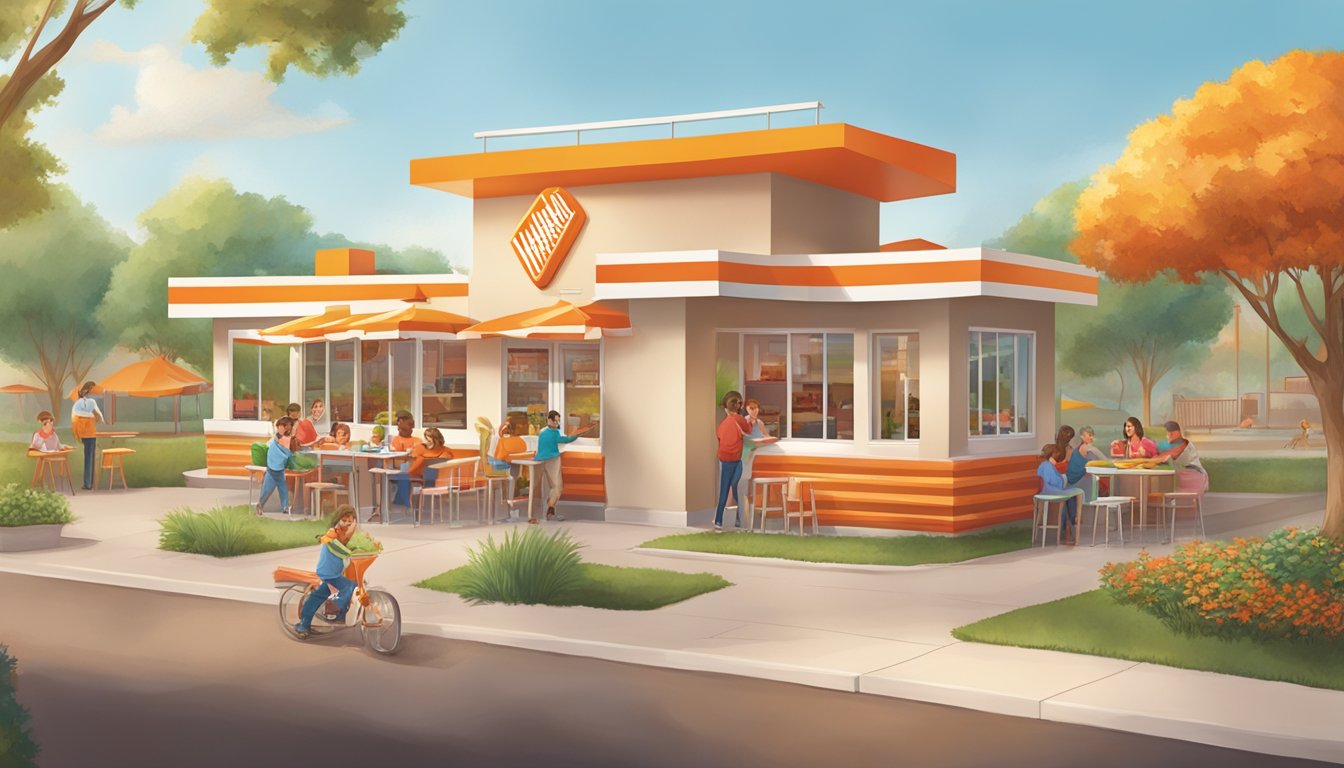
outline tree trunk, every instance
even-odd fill
[[[1319,401],[1323,428],[1327,449],[1326,471],[1327,479],[1327,491],[1325,513],[1320,533],[1337,541],[1344,541],[1344,385],[1338,380],[1318,380],[1308,374]]]
[[[1123,371],[1117,367],[1116,371],[1120,382],[1120,392],[1117,401],[1117,411],[1123,411],[1123,401],[1125,390],[1125,384],[1123,376]]]

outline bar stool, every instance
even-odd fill
[[[1137,501],[1136,497],[1122,496],[1106,496],[1097,498],[1086,504],[1094,508],[1094,521],[1091,546],[1096,546],[1097,530],[1097,525],[1104,513],[1106,520],[1105,546],[1109,547],[1109,536],[1111,515],[1114,511],[1116,524],[1121,546],[1124,546],[1123,520],[1122,507],[1128,506],[1132,518],[1133,515],[1133,506]]]
[[[506,508],[511,519],[513,515],[509,497],[509,489],[512,484],[513,478],[508,474],[500,475],[486,474],[481,476],[485,483],[485,503],[489,511],[486,520],[491,524],[495,523],[494,511],[495,488],[499,487],[499,497],[501,502]]]
[[[123,485],[123,489],[129,489],[125,477],[123,460],[125,456],[136,453],[135,449],[123,448],[107,448],[102,451],[100,474],[107,470],[108,490],[112,490],[114,477],[119,475]]]
[[[252,508],[255,504],[253,500],[254,489],[259,489],[259,481],[263,480],[268,467],[252,464],[248,464],[243,468],[247,471],[249,482],[249,501],[248,506]]]
[[[1041,546],[1044,547],[1048,537],[1048,530],[1052,528],[1057,531],[1057,545],[1062,537],[1062,517],[1065,512],[1067,501],[1075,496],[1068,494],[1052,494],[1038,493],[1033,498],[1033,515],[1032,544],[1035,543],[1036,533],[1039,529],[1041,536]],[[1050,506],[1056,503],[1060,506],[1056,524],[1050,526],[1049,519]]]
[[[752,498],[749,507],[749,530],[755,530],[755,518],[757,511],[761,512],[761,532],[765,531],[766,521],[770,512],[785,513],[785,502],[787,487],[790,481],[789,477],[752,477]],[[775,507],[769,504],[769,493],[773,489],[778,492],[779,503]]]
[[[341,496],[348,496],[348,490],[340,484],[328,482],[313,482],[305,484],[310,502],[305,510],[305,517],[311,516],[322,518],[321,501],[323,494],[331,494],[334,506]]]
[[[1200,539],[1206,538],[1202,509],[1201,493],[1194,492],[1168,492],[1163,494],[1161,507],[1164,513],[1169,512],[1171,516],[1171,541],[1175,542],[1176,515],[1178,510],[1193,511],[1197,517]]]
[[[408,474],[399,468],[375,467],[368,470],[371,475],[381,476],[382,480],[380,484],[375,484],[375,489],[380,489],[379,498],[377,502],[381,521],[385,525],[390,523],[391,509],[391,500],[390,481],[391,477]]]
[[[429,499],[430,524],[434,522],[434,514],[437,506],[440,522],[445,522],[444,507],[445,499],[450,510],[446,521],[451,523],[452,499],[450,493],[452,489],[451,485],[421,487],[418,494],[419,500],[416,510],[416,526],[420,525],[425,499]]]
[[[813,482],[810,478],[789,477],[784,501],[784,529],[786,533],[790,530],[789,521],[792,517],[798,519],[800,536],[805,535],[804,522],[807,517],[811,517],[814,536],[818,534],[818,523]],[[796,511],[790,509],[790,504],[796,504]]]

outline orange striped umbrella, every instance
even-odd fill
[[[632,334],[629,317],[626,312],[614,306],[596,301],[580,306],[562,300],[551,306],[505,316],[482,322],[465,329],[458,334],[458,338],[473,339],[492,337],[562,340],[589,340],[612,336],[627,336]]]

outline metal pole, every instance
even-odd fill
[[[1235,409],[1236,419],[1239,425],[1241,420],[1240,391],[1240,371],[1239,364],[1240,358],[1239,354],[1240,342],[1240,321],[1241,307],[1239,303],[1234,303],[1234,360],[1235,400],[1236,404]]]
[[[1268,322],[1266,322],[1265,366],[1265,373],[1266,377],[1265,382],[1264,422],[1263,426],[1268,426],[1269,421],[1270,403],[1270,330]]]

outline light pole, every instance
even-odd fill
[[[1270,402],[1270,338],[1271,332],[1267,321],[1266,323],[1265,365],[1265,383],[1264,406],[1263,421],[1262,426],[1269,426]]]
[[[1234,303],[1234,349],[1235,359],[1234,364],[1235,392],[1236,390],[1235,400],[1236,404],[1235,409],[1237,423],[1239,424],[1241,420],[1240,373],[1239,363],[1240,359],[1239,351],[1240,345],[1240,321],[1241,307],[1239,303]]]

